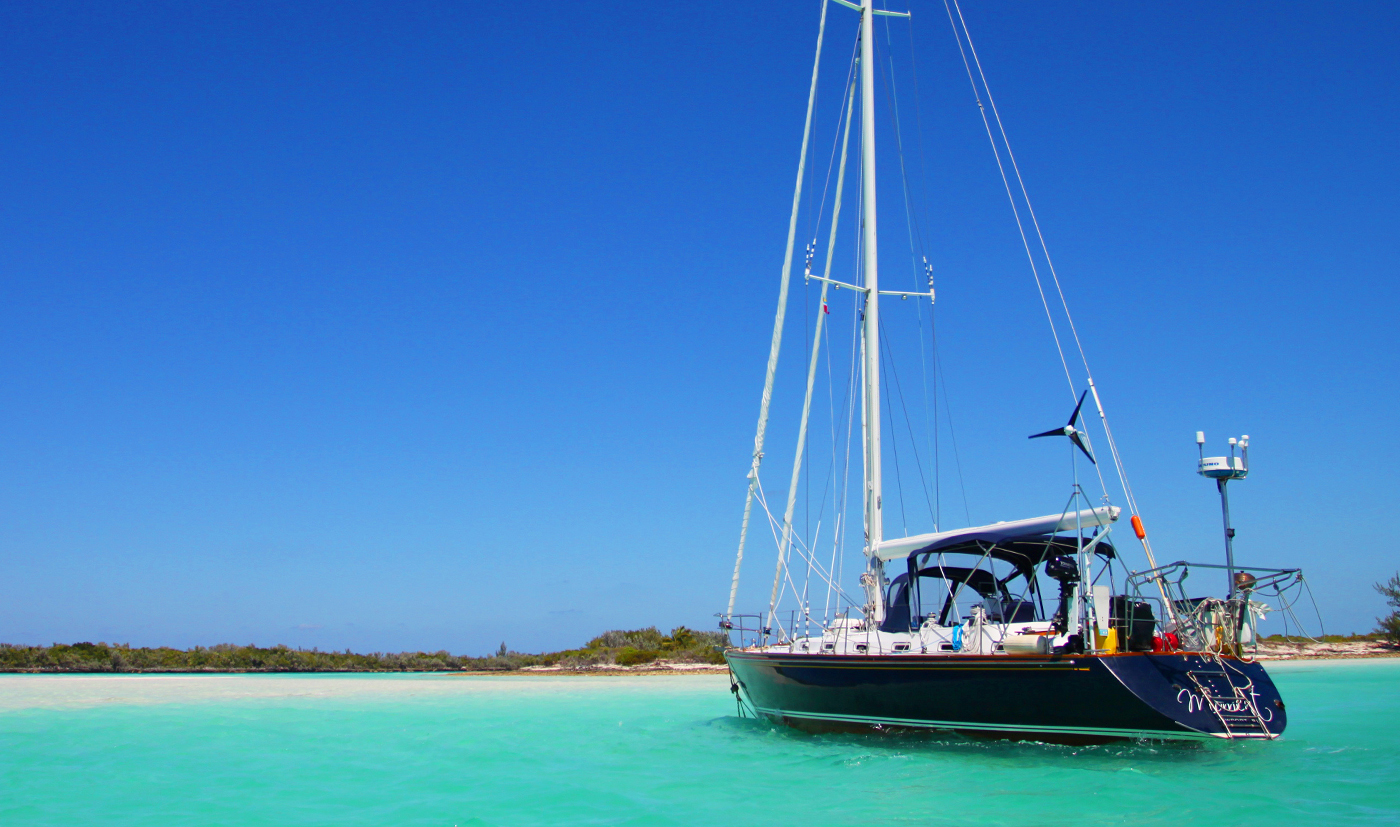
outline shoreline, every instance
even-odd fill
[[[1261,646],[1251,659],[1267,663],[1346,661],[1393,658],[1400,658],[1400,648],[1390,647],[1378,642],[1365,642],[1265,644]],[[449,673],[455,676],[467,677],[539,675],[546,676],[633,676],[714,674],[727,673],[727,665],[693,664],[660,662],[632,667],[613,665],[595,668],[531,667],[506,672],[496,671],[469,671]]]
[[[1381,641],[1291,642],[1279,642],[1265,641],[1260,644],[1254,655],[1257,661],[1278,662],[1298,660],[1361,659],[1373,658],[1400,657],[1400,647],[1388,645]]]
[[[0,674],[63,675],[182,675],[187,676],[241,674],[332,675],[415,674],[459,677],[585,676],[604,677],[706,675],[728,673],[728,665],[720,664],[658,660],[649,663],[627,666],[615,664],[575,667],[533,665],[512,669],[470,670],[450,669],[257,669],[235,668],[173,669],[169,668],[93,670],[28,668],[0,670]],[[1261,644],[1251,659],[1268,664],[1296,662],[1346,661],[1392,658],[1400,658],[1400,647],[1390,646],[1378,641],[1339,641],[1335,642],[1268,642]]]
[[[498,671],[468,671],[447,673],[455,677],[564,676],[588,676],[615,677],[664,675],[668,676],[687,675],[726,674],[729,670],[726,664],[663,663],[656,665],[647,665],[632,667],[612,665],[594,668],[530,667],[506,672]]]
[[[1251,659],[1267,663],[1343,661],[1394,658],[1400,658],[1400,648],[1388,646],[1378,641],[1319,642],[1262,644]],[[693,664],[660,662],[632,667],[611,665],[596,668],[531,667],[506,672],[494,671],[467,671],[450,673],[455,676],[467,677],[539,675],[548,676],[625,676],[711,674],[725,673],[729,668],[725,665]]]
[[[11,675],[55,675],[117,677],[158,676],[189,677],[231,675],[434,675],[449,677],[469,677],[574,676],[702,675],[727,673],[727,665],[699,664],[675,664],[649,668],[610,666],[595,668],[526,668],[510,670],[318,670],[230,669],[180,670],[170,669],[88,671],[60,669],[18,669],[0,670],[0,677]]]
[[[448,670],[248,670],[154,670],[106,671],[50,670],[3,670],[0,675],[54,675],[119,677],[153,676],[190,677],[232,675],[438,675],[446,677],[634,677],[719,675],[729,672],[726,665],[702,665],[674,664],[646,668],[615,666],[592,668],[535,668],[529,669],[458,671]],[[1346,662],[1391,659],[1400,659],[1400,651],[1285,655],[1259,654],[1252,659],[1267,664]]]

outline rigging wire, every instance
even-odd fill
[[[1015,200],[1001,155],[1001,151],[995,140],[982,98],[982,91],[978,88],[963,42],[964,32],[960,32],[957,25],[953,20],[953,12],[948,0],[943,1],[953,26],[959,49],[969,80],[972,85],[976,102],[1012,209],[1043,307],[1046,313],[1059,357],[1068,383],[1071,396],[1075,397],[1075,386],[1049,305],[1020,215],[1020,209]],[[962,13],[959,8],[959,21]],[[952,0],[955,7],[956,0]]]
[[[778,549],[778,556],[769,608],[770,616],[775,611],[780,590],[780,583],[786,564],[787,548],[793,532],[792,521],[805,453],[808,446],[806,438],[810,414],[811,400],[817,365],[816,355],[808,348],[808,367],[805,393],[799,430],[797,451],[793,464],[786,506],[783,517],[783,536]],[[847,112],[845,120],[847,128],[842,139],[842,166],[837,178],[836,204],[833,210],[830,249],[834,244],[839,222],[840,201],[844,184],[851,118]],[[809,244],[804,272],[804,285],[809,283],[814,244]],[[821,296],[824,302],[827,293],[828,282],[823,279]],[[854,86],[850,86],[847,91],[851,102],[844,106],[853,106]],[[812,347],[820,347],[820,338],[812,340]],[[804,321],[810,304],[804,300]],[[823,278],[829,278],[830,256],[828,255],[827,276]],[[819,325],[816,333],[820,337],[823,328]]]
[[[816,243],[815,231],[820,226],[830,185],[832,168],[835,162],[837,146],[842,147],[841,167],[838,179],[836,199],[840,199],[847,155],[846,151],[853,109],[854,86],[858,62],[859,34],[857,30],[842,96],[842,107],[838,113],[837,128],[833,137],[833,146],[813,234],[813,240],[809,246],[807,273],[811,273],[811,265]],[[830,359],[830,342],[825,350],[828,378],[829,413],[832,430],[832,459],[824,485],[818,517],[818,532],[825,507],[825,491],[831,482],[835,466],[835,414]],[[804,514],[804,532],[810,529],[811,513],[811,470],[805,475]],[[830,277],[831,256],[835,241],[836,227],[840,204],[836,203],[833,210],[831,240],[828,245],[825,276]],[[817,324],[825,326],[827,285],[823,283],[821,305],[818,309]],[[806,441],[806,468],[811,469],[810,455],[812,442]],[[804,301],[804,335],[808,306]],[[844,118],[845,124],[843,140],[842,122]],[[810,347],[806,353],[811,358]]]
[[[803,323],[804,361],[812,359],[812,347],[808,342],[810,322],[810,304],[804,296],[803,305]],[[804,478],[804,511],[803,536],[810,530],[810,472]],[[809,242],[806,252],[805,272],[810,274],[814,246]],[[805,445],[799,449],[799,454],[805,464],[810,468],[810,447]],[[803,600],[805,604],[808,584],[810,586],[811,567],[809,562],[804,579]],[[783,546],[779,545],[779,569],[784,568]],[[808,291],[811,284],[804,278],[804,294]],[[788,531],[795,531],[789,526]],[[822,323],[818,317],[817,324]]]
[[[834,553],[838,570],[838,582],[843,580],[846,551],[846,536],[850,531],[849,522],[844,518],[849,508],[851,457],[855,431],[855,413],[858,403],[856,384],[860,380],[863,395],[863,360],[861,352],[859,332],[863,313],[858,299],[852,302],[851,329],[851,366],[848,381],[848,410],[845,415],[846,427],[840,512],[843,516],[843,531],[839,535]],[[864,238],[858,221],[853,223],[854,238],[852,271],[854,275],[853,283],[860,284],[863,277],[862,271]],[[864,183],[865,171],[863,163],[858,169],[857,191],[855,208],[857,216],[864,214]],[[865,449],[862,437],[862,454]],[[863,417],[864,405],[860,404]]]
[[[888,398],[888,394],[884,394],[884,412],[889,418],[889,429],[891,436],[890,445],[896,473],[895,478],[901,521],[901,526],[904,536],[909,536],[899,458],[897,432],[895,430],[892,404]],[[887,346],[881,348],[881,372],[882,380],[888,371],[887,366],[889,359]],[[883,324],[881,324],[879,332],[883,340]]]
[[[942,388],[945,407],[945,415],[948,422],[950,437],[965,513],[965,517],[968,525],[972,525],[969,502],[966,493],[965,485],[955,433],[952,411],[948,401],[948,396],[946,386],[945,373],[942,367],[940,354],[936,347],[936,335],[934,341],[935,382]],[[930,325],[935,324],[931,313]]]
[[[835,589],[839,595],[849,600],[849,596],[839,587],[839,580],[832,578],[829,570],[823,570],[819,561],[813,560],[806,547],[799,538],[792,537],[792,550],[809,561],[816,570],[818,575],[827,581],[830,587]],[[769,522],[770,530],[773,534],[776,543],[782,529],[782,521],[773,514],[766,501],[766,495],[761,484],[757,488],[755,499],[764,512]],[[787,586],[792,586],[795,594],[797,590],[785,568],[784,573],[785,577],[783,591],[780,595],[785,594]],[[776,618],[776,612],[770,612],[769,626],[773,625]]]
[[[915,276],[915,290],[918,290],[918,257],[925,255],[922,231],[914,210],[904,149],[902,123],[899,113],[899,104],[894,71],[892,42],[889,33],[889,22],[887,17],[884,24],[886,38],[885,61],[880,63],[882,85],[889,107],[895,139],[905,211],[907,237],[909,242],[910,264]],[[919,333],[920,345],[919,349],[925,384],[927,383],[927,367],[922,344],[923,340],[921,320],[916,316],[916,329]],[[896,480],[901,498],[901,515],[903,516],[903,494],[897,452],[897,438],[892,441],[892,448],[895,453]],[[922,465],[917,455],[917,443],[910,424],[911,440],[915,449],[916,463],[925,492],[925,499],[929,500],[927,485],[924,478]],[[887,344],[882,350],[882,357],[889,348],[888,339],[882,324],[880,334]],[[930,502],[930,515],[937,530],[938,521]],[[907,523],[903,527],[905,537],[909,534]],[[889,72],[886,72],[885,62],[889,62]],[[891,427],[893,430],[893,413],[891,409]],[[904,410],[908,420],[907,405]],[[889,359],[893,367],[893,355]]]
[[[925,352],[922,313],[922,302],[916,305],[916,323],[919,333],[921,372],[925,420],[930,422],[931,426],[926,432],[926,444],[933,459],[934,493],[934,528],[937,532],[941,526],[941,466],[939,460],[939,442],[937,388],[935,384],[933,404],[930,411],[927,357]],[[921,94],[918,81],[916,54],[912,30],[913,16],[907,18],[905,26],[909,41],[909,56],[914,95],[917,146],[919,153],[921,193],[924,219],[932,226],[931,211],[929,203],[928,172],[924,142],[924,131],[921,112]],[[928,290],[934,292],[933,267],[928,263],[926,251],[921,248]],[[936,303],[931,296],[930,305],[930,329],[936,308]],[[930,330],[929,352],[936,346]],[[885,23],[888,44],[889,19]]]
[[[742,522],[726,615],[732,615],[737,593],[753,498],[763,456],[763,447],[774,378],[779,355],[789,287],[792,255],[801,200],[802,187],[815,100],[826,21],[827,4],[823,2],[798,170],[793,199],[779,293],[779,297],[761,401]]]
[[[917,275],[918,269],[915,249],[917,245],[918,254],[923,254],[924,250],[921,229],[914,216],[904,153],[902,130],[899,114],[897,90],[894,77],[892,48],[888,48],[888,22],[886,22],[887,46],[885,57],[891,66],[887,75],[884,63],[880,63],[882,86],[889,105],[891,121],[894,131],[906,212],[906,228],[910,243],[910,257],[913,270]]]
[[[958,0],[943,0],[957,42],[1003,181],[1032,270],[1070,388],[1071,397],[1075,396],[1075,387],[1068,368],[1058,331],[1049,307],[1026,235],[986,113],[966,54],[970,52],[1004,145],[1049,271],[1085,372],[1089,388],[1093,395],[1126,503],[1136,519],[1139,511],[1125,468],[1094,381],[1090,367],[1044,238],[1004,127],[972,41]],[[1138,521],[1133,525],[1150,567],[1156,568],[1153,550]],[[1175,607],[1166,597],[1165,585],[1159,580],[1157,584],[1162,594],[1168,616],[1175,620]],[[1106,502],[1108,497],[1101,467],[1094,465]],[[957,11],[957,22],[953,18],[953,9]],[[968,50],[962,49],[965,38]]]
[[[971,37],[958,0],[943,0],[974,95],[1018,229],[1037,289],[1072,396],[1076,391],[1062,339],[1043,284],[1038,263],[1022,218],[1021,206],[1009,182],[1011,175],[1017,178],[1019,192],[1061,309],[1065,315],[1074,345],[1085,371],[1098,408],[1105,433],[1127,504],[1136,516],[1137,505],[1087,361],[1087,357],[1069,308],[1063,287],[1049,253],[1047,243],[1028,195],[1028,190],[1009,142],[1008,137]],[[940,418],[947,419],[965,514],[970,524],[970,509],[956,439],[952,411],[948,408],[946,380],[938,350],[935,311],[931,308],[928,333],[930,338],[928,354],[924,351],[922,318],[916,320],[920,343],[919,347],[923,385],[925,415],[932,423],[931,433],[926,435],[933,464],[933,491],[931,496],[917,448],[917,441],[894,363],[894,356],[888,345],[888,336],[882,324],[878,336],[886,342],[879,369],[894,378],[914,453],[916,466],[936,529],[941,526],[941,471]],[[826,569],[829,575],[842,558],[847,530],[841,518],[849,501],[851,441],[853,437],[855,400],[854,387],[858,363],[863,374],[863,360],[856,358],[861,347],[857,333],[853,329],[851,346],[852,362],[840,417],[837,416],[830,344],[826,352],[828,397],[833,454],[820,500],[817,523],[819,533],[827,501],[827,490],[832,494],[832,506],[838,513],[832,540],[832,565]],[[906,225],[910,246],[910,257],[916,283],[921,272],[927,275],[930,291],[932,287],[932,269],[924,252],[923,224],[915,206],[915,195],[911,187],[905,153],[888,19],[885,23],[886,52],[884,56],[890,64],[887,75],[883,60],[879,62],[885,92],[892,114],[906,214]],[[920,137],[918,142],[920,167],[923,172],[921,188],[925,210],[928,210],[927,164],[922,139],[922,126],[917,73],[914,68],[915,119]],[[835,157],[835,141],[826,174],[824,187],[816,206],[815,217],[809,207],[808,214],[813,234],[821,226],[831,181],[831,172]],[[902,517],[906,518],[897,437],[891,443]],[[863,283],[861,248],[863,241],[857,232],[856,248],[855,283]],[[810,472],[807,478],[804,537],[811,528]],[[821,562],[814,562],[810,553],[803,553],[808,562],[807,583],[802,590],[804,605],[813,566],[821,571]],[[846,440],[844,460],[838,463],[838,437],[843,423]],[[858,300],[853,303],[852,321],[857,329],[864,311]],[[751,492],[760,487],[757,471],[759,453],[755,458],[751,481]],[[892,437],[894,433],[893,400],[885,400],[885,412],[890,420]],[[1094,466],[1107,501],[1106,485],[1101,467]],[[839,585],[828,580],[828,611],[833,590],[840,593]],[[933,386],[930,405],[929,380],[929,353],[932,357]],[[810,309],[804,301],[804,332],[808,331]],[[824,305],[817,316],[817,326],[824,325],[827,309]],[[833,489],[832,484],[839,464],[841,468],[841,485]],[[854,57],[847,78],[847,88],[853,81],[855,64]],[[911,64],[913,60],[912,20],[909,33]],[[810,189],[814,190],[814,168],[808,171]],[[1142,539],[1150,563],[1152,559],[1151,547]],[[805,166],[807,135],[804,131],[803,161]],[[813,66],[813,96],[815,92],[817,68]],[[736,562],[736,581],[742,553],[742,538],[739,558]],[[809,469],[811,448],[808,444],[805,448]],[[920,270],[916,256],[923,256],[924,268]],[[819,356],[809,349],[806,354],[813,360]],[[805,549],[804,541],[793,538],[793,542]],[[944,409],[940,412],[939,397],[941,389]],[[878,301],[878,297],[866,295],[865,301]],[[861,186],[857,200],[858,205],[864,194]],[[810,130],[811,106],[809,101],[808,124]],[[823,3],[823,29],[827,4]],[[790,583],[790,575],[784,568],[784,576]],[[818,61],[820,57],[821,45],[819,36]],[[918,317],[922,315],[922,308],[917,308]],[[859,50],[859,36],[854,49]],[[1005,162],[1002,157],[1003,147],[1006,154]],[[765,413],[768,394],[765,392]],[[792,584],[795,595],[799,590]],[[842,591],[839,596],[849,599]],[[992,125],[993,119],[996,126],[995,134]],[[904,529],[908,531],[907,520]]]
[[[855,396],[856,338],[855,333],[859,323],[856,303],[852,301],[850,367],[846,379],[846,386],[840,418],[845,436],[844,451],[838,451],[839,432],[834,407],[832,414],[832,470],[834,474],[839,457],[842,465],[840,486],[831,491],[836,523],[834,528],[831,569],[836,569],[844,560],[844,540],[848,527],[845,517],[849,494],[851,462],[850,458],[854,424]],[[824,623],[829,622],[831,590],[828,590],[827,601],[823,614]],[[831,346],[827,345],[829,390],[833,384],[831,373]],[[838,570],[838,583],[843,572]],[[823,509],[826,504],[823,496]]]
[[[879,61],[881,84],[889,107],[899,166],[909,245],[911,269],[914,275],[915,291],[920,291],[919,275],[929,269],[920,270],[918,259],[922,258],[926,262],[922,225],[915,208],[904,146],[903,123],[900,114],[893,55],[892,39],[889,33],[889,20],[885,19],[886,48],[884,61]],[[937,455],[931,444],[931,433],[936,431],[937,423],[930,415],[927,393],[928,387],[928,361],[924,346],[921,305],[916,304],[915,327],[919,341],[921,376],[924,392],[925,420],[932,425],[925,432],[931,458]],[[917,444],[901,389],[901,400],[926,501],[936,531],[939,525],[939,516],[931,498],[921,459],[918,455]],[[882,362],[887,353],[893,371],[894,355],[889,350],[888,335],[882,323],[880,335],[887,347],[882,350]],[[902,499],[903,494],[898,459],[895,455],[897,485]],[[922,162],[922,131],[918,134]],[[892,451],[897,452],[897,437],[892,444]],[[927,288],[932,292],[932,280],[930,275]],[[937,478],[938,470],[936,465],[933,473]],[[891,426],[893,429],[893,413],[891,409]],[[907,537],[908,528],[906,523],[904,530]],[[886,72],[886,61],[890,66]]]
[[[919,270],[917,256],[923,256],[925,264],[923,272],[932,274],[926,258],[922,255],[923,243],[922,225],[914,205],[913,189],[909,180],[909,165],[904,149],[903,123],[898,108],[897,86],[894,76],[892,39],[886,22],[886,58],[891,64],[887,74],[884,62],[880,61],[881,75],[887,99],[890,103],[896,140],[896,149],[899,155],[903,199],[906,213],[906,228],[910,245],[910,261],[916,275],[915,280],[917,284]],[[902,393],[902,384],[897,375],[897,367],[893,366],[894,352],[887,345],[882,354],[882,371],[889,370],[896,383],[902,411],[905,419],[926,504],[937,529],[940,518],[934,496],[930,495],[928,480],[925,474],[906,400]],[[852,342],[853,371],[847,386],[847,400],[850,405],[843,405],[843,418],[847,426],[845,430],[847,438],[840,503],[833,499],[833,506],[839,513],[844,511],[845,497],[849,497],[850,443],[854,428],[854,395],[851,391],[854,380],[854,371],[857,346],[857,337],[853,331]],[[932,426],[928,431],[936,431],[938,424],[936,416],[930,416],[930,407],[937,413],[937,388],[933,395],[935,403],[931,407],[928,399],[929,371],[929,355],[923,348],[922,308],[918,308],[915,323],[920,343],[921,378],[924,394],[925,419],[931,421]],[[898,453],[898,437],[890,445],[896,467],[896,480],[900,497],[901,515],[905,521],[904,528],[907,535],[907,512],[902,483],[902,473]],[[838,419],[835,415],[834,402],[834,385],[831,368],[831,353],[829,347],[826,355],[828,382],[828,405],[833,438],[836,434]],[[818,218],[816,225],[820,227],[820,217],[824,216],[826,196],[829,191],[832,165],[829,161],[827,174],[817,212]],[[837,531],[833,537],[833,555],[835,559],[842,559],[837,550],[844,547],[844,532]],[[938,434],[934,433],[926,437],[930,443],[929,455],[935,459],[934,474],[936,488],[939,472],[936,461],[937,453],[933,447],[933,442],[938,439]],[[891,423],[891,435],[895,436],[893,400],[886,400],[886,413]],[[863,241],[858,234],[856,245],[856,272],[860,272],[862,260],[859,250]],[[830,468],[823,488],[827,490],[836,468],[834,461]],[[959,461],[959,475],[964,501],[964,511],[968,510],[965,490]],[[926,171],[927,164],[920,139],[920,167]],[[821,499],[820,511],[824,513],[826,498],[825,492]],[[880,336],[888,342],[888,332],[881,327]],[[930,322],[930,337],[935,337],[932,316]],[[921,109],[917,115],[918,124],[922,125]],[[858,324],[860,315],[858,311],[852,321]],[[887,359],[891,364],[887,370],[883,364]],[[823,323],[822,313],[818,317],[818,324]],[[810,505],[806,516],[810,524]],[[854,59],[851,66],[852,73],[856,65]],[[930,341],[930,352],[934,349],[933,341]],[[824,615],[829,611],[829,599]],[[807,481],[810,490],[810,472]],[[863,197],[863,189],[858,191]],[[810,492],[807,500],[810,504]],[[818,516],[818,525],[822,521]],[[848,81],[853,74],[848,74]]]
[[[838,114],[833,140],[832,151],[830,156],[822,194],[818,204],[818,210],[815,222],[810,226],[810,233],[813,238],[813,244],[817,243],[816,232],[820,227],[826,204],[827,196],[830,190],[831,174],[835,164],[838,148],[841,144],[842,121],[847,117],[847,106],[845,102],[851,87],[854,83],[859,51],[859,33],[858,30],[849,64],[846,82],[842,96],[842,107]]]
[[[889,359],[889,369],[894,382],[895,392],[899,399],[906,423],[906,428],[911,440],[911,448],[914,454],[916,468],[919,472],[920,480],[931,518],[934,514],[929,489],[923,471],[922,461],[917,448],[917,441],[913,431],[911,418],[902,391],[902,385],[899,378],[894,357],[891,355]],[[888,338],[882,326],[881,335],[885,343],[885,347],[882,352],[891,350]],[[894,437],[893,413],[891,411],[891,430]],[[892,400],[886,403],[892,408]],[[892,442],[897,446],[897,438]]]
[[[903,122],[900,113],[889,19],[884,20],[886,40],[886,58],[890,65],[888,75],[881,63],[881,77],[889,106],[896,141],[910,250],[910,259],[916,291],[924,288],[919,283],[919,275],[926,275],[926,289],[933,293],[932,267],[928,263],[922,224],[915,203],[904,149]],[[915,326],[918,334],[925,421],[931,425],[925,431],[928,454],[933,460],[934,496],[930,498],[921,460],[917,460],[917,442],[901,391],[901,399],[915,452],[926,499],[929,503],[935,531],[942,525],[938,491],[940,471],[939,454],[936,445],[939,438],[937,412],[937,387],[935,383],[932,411],[929,403],[928,356],[925,350],[921,302],[916,305]],[[922,121],[914,57],[913,35],[910,27],[910,59],[915,87],[916,133],[924,194],[927,201],[927,165],[923,145]],[[930,337],[928,351],[936,350],[936,336],[932,322],[935,304],[930,301]],[[966,511],[966,493],[963,485],[964,506]],[[924,266],[920,269],[917,257],[922,259]]]
[[[845,539],[849,529],[846,516],[849,503],[851,460],[851,447],[854,436],[855,409],[857,402],[855,390],[857,377],[859,326],[860,322],[859,303],[854,300],[851,304],[850,331],[851,350],[844,397],[839,422],[834,407],[832,413],[832,469],[834,473],[839,456],[841,464],[841,483],[831,491],[835,516],[830,570],[835,570],[837,583],[841,582],[844,569]],[[823,612],[823,623],[828,624],[831,619],[833,588],[829,585]],[[834,403],[834,397],[831,393],[834,383],[831,373],[831,347],[828,343],[827,353],[829,401]],[[856,237],[855,260],[857,270],[861,261],[859,223],[852,222]],[[845,435],[844,450],[839,450],[839,434],[842,429]],[[857,216],[864,188],[857,187]],[[823,510],[826,504],[823,495]]]
[[[1028,210],[1034,220],[1027,191],[982,68],[957,0],[944,0],[945,9],[953,26],[959,49],[994,156],[1043,307],[1072,398],[1076,397],[1076,387],[1068,365],[1058,328],[1045,293],[1039,270],[1026,233],[1019,206],[1013,193],[1002,157],[1001,148],[997,143],[982,98],[984,90],[1009,160]],[[1092,387],[1093,381],[1077,332],[1070,319],[1070,327]],[[1095,463],[1094,468],[1105,500],[1107,500],[1107,486],[1100,468]],[[1036,223],[1037,236],[1045,259],[1049,262],[1048,249]],[[1062,289],[1058,295],[1068,319],[1069,312]],[[1126,476],[1122,476],[1126,498],[1132,508],[1131,498],[1127,493]],[[953,17],[953,9],[957,9],[957,22]],[[973,74],[973,64],[977,67],[977,78]],[[1055,285],[1059,291],[1059,280],[1055,277]],[[972,56],[972,62],[967,61],[969,51]],[[1115,465],[1120,465],[1115,452]],[[1101,418],[1107,424],[1100,407]],[[980,89],[976,78],[982,80]],[[1114,447],[1109,437],[1111,452]]]

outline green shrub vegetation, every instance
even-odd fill
[[[618,651],[615,657],[615,661],[618,665],[629,666],[649,663],[657,659],[660,655],[660,651],[650,650],[639,650],[629,646]]]
[[[722,649],[729,644],[724,632],[700,632],[682,626],[673,629],[669,635],[662,634],[655,626],[630,631],[612,630],[590,640],[583,649],[554,653],[559,656],[558,664],[567,668],[579,668],[614,664],[626,666],[649,663],[659,659],[675,662],[723,664]]]
[[[1393,645],[1400,645],[1400,573],[1397,573],[1384,583],[1375,583],[1374,587],[1386,600],[1388,607],[1393,610],[1386,616],[1378,619],[1377,633]]]
[[[681,626],[664,636],[654,627],[638,630],[605,632],[578,650],[537,654],[512,652],[503,644],[494,654],[485,657],[455,656],[445,651],[363,654],[296,649],[281,645],[265,648],[227,644],[183,650],[171,648],[133,648],[124,644],[91,643],[57,644],[48,647],[0,644],[0,672],[362,672],[509,671],[531,666],[557,666],[575,668],[639,665],[662,659],[675,662],[723,663],[722,650],[728,640],[722,632],[698,632]]]

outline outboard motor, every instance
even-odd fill
[[[1063,632],[1068,629],[1069,603],[1071,593],[1080,576],[1076,561],[1070,556],[1057,556],[1046,561],[1045,573],[1059,583],[1059,598],[1057,610],[1051,621],[1056,631]],[[1056,647],[1056,653],[1074,653],[1083,651],[1082,638],[1078,635],[1071,635],[1063,647]]]
[[[1059,583],[1059,598],[1058,607],[1052,619],[1052,623],[1057,630],[1062,631],[1066,630],[1069,608],[1069,601],[1072,587],[1079,579],[1079,573],[1077,565],[1073,558],[1068,556],[1057,556],[1045,561],[1045,574]]]

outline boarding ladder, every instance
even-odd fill
[[[1205,661],[1198,669],[1187,671],[1186,675],[1193,683],[1205,706],[1213,712],[1224,728],[1227,739],[1272,739],[1278,736],[1270,732],[1255,703],[1252,680],[1246,675],[1230,668],[1223,660],[1213,658]],[[1235,680],[1243,681],[1242,685]]]

